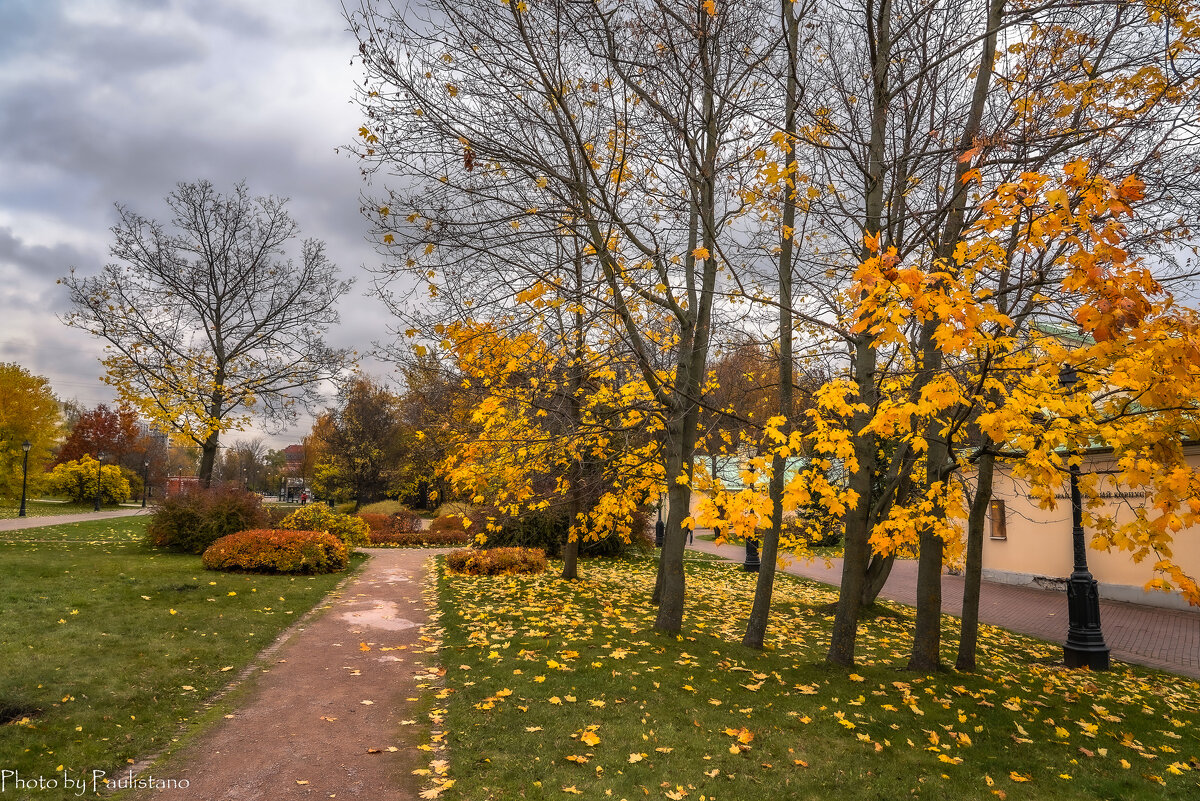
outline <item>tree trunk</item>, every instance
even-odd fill
[[[853,665],[865,575],[870,556],[869,546],[871,497],[877,454],[874,434],[864,432],[872,417],[876,403],[875,376],[877,357],[875,341],[868,329],[855,339],[853,372],[857,390],[857,402],[865,407],[853,412],[854,454],[857,465],[849,480],[849,488],[858,495],[845,518],[845,543],[840,591],[827,659],[830,663],[846,666]],[[864,199],[864,234],[882,241],[882,218],[885,200],[886,121],[889,100],[888,71],[891,63],[890,0],[881,0],[876,15],[868,8],[865,23],[868,31],[875,31],[875,41],[872,50],[872,70],[871,125]],[[860,256],[864,262],[873,255],[864,243]]]
[[[748,648],[763,649],[768,624],[778,555],[778,545],[783,523],[783,500],[787,459],[777,453],[772,457],[772,475],[769,487],[769,496],[772,506],[770,527],[761,537],[761,556],[754,600],[743,643]],[[791,304],[793,233],[797,208],[795,190],[785,187],[781,223],[780,251],[777,266],[779,313],[779,411],[784,420],[790,420],[793,413],[794,381],[792,359],[793,316]],[[784,133],[794,137],[797,127],[796,112],[799,95],[798,79],[794,67],[798,48],[799,19],[790,0],[781,2],[781,15],[788,51],[789,72],[786,81]]]
[[[658,611],[655,624],[656,630],[672,634],[681,632],[684,607],[685,581],[683,562],[687,534],[682,521],[689,515],[692,469],[695,447],[696,414],[684,414],[676,415],[667,425],[667,443],[666,474],[669,506],[663,545],[659,559],[659,575],[656,588]],[[681,475],[686,477],[687,483],[680,483],[675,479]]]
[[[578,568],[577,568],[579,548],[579,542],[577,537],[568,535],[568,540],[565,544],[563,550],[563,555],[564,565],[561,578],[568,580],[578,580]]]
[[[201,445],[201,457],[199,469],[199,480],[203,487],[210,488],[215,461],[219,446],[219,434],[214,430]]]
[[[930,527],[924,527],[919,534],[919,548],[917,584],[917,603],[913,645],[908,666],[909,670],[931,673],[940,669],[942,574],[944,541]],[[945,511],[940,498],[936,504],[934,514]],[[935,448],[931,445],[927,459],[933,460]]]
[[[969,512],[967,532],[967,545],[960,638],[955,667],[960,671],[971,672],[975,671],[978,634],[979,605],[982,574],[982,555],[986,517],[992,495],[993,475],[995,455],[987,451],[979,459],[976,491]],[[991,442],[985,438],[984,448]]]
[[[573,318],[573,363],[571,367],[569,387],[571,392],[568,403],[572,428],[577,432],[582,426],[582,394],[585,378],[585,339],[583,309],[583,260],[580,245],[575,241],[573,264],[576,294],[576,306]],[[579,537],[576,528],[584,512],[583,488],[585,467],[578,453],[572,470],[570,493],[570,524],[568,532],[568,540],[563,549],[564,564],[562,578],[568,580],[578,580]]]
[[[930,673],[940,668],[941,579],[944,541],[927,527],[920,532],[917,597],[917,610],[913,649],[908,668]],[[968,118],[958,143],[960,153],[967,154],[974,146],[981,122],[994,65],[996,41],[1004,0],[991,0],[988,9],[988,32],[983,41]],[[965,210],[968,192],[965,178],[971,167],[971,159],[960,157],[955,167],[954,184],[956,191],[950,202],[946,222],[934,254],[937,262],[949,269],[958,243],[965,226]],[[936,413],[926,426],[927,454],[926,491],[946,480],[952,466],[949,459],[950,447],[943,432],[945,421]],[[922,361],[914,387],[914,391],[927,384],[943,365],[944,357],[934,338],[939,320],[933,319],[922,325],[921,338]],[[944,487],[934,501],[934,515],[944,514]]]
[[[875,604],[890,574],[896,558],[895,554],[885,555],[873,552],[865,573],[862,598],[862,607],[869,607]]]

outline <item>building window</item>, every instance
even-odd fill
[[[994,540],[1007,540],[1005,502],[1001,500],[995,500],[990,502],[990,538]]]

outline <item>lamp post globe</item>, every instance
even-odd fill
[[[18,517],[26,517],[26,503],[28,462],[29,454],[32,444],[29,440],[25,440],[21,445],[23,452],[23,472],[21,500]]]
[[[1085,537],[1082,521],[1082,505],[1079,484],[1080,467],[1072,462],[1069,466],[1072,520],[1073,571],[1067,584],[1068,608],[1068,633],[1064,648],[1064,663],[1071,668],[1087,667],[1093,670],[1108,670],[1110,665],[1110,650],[1103,637],[1100,619],[1098,585],[1087,566]],[[1069,393],[1079,379],[1073,366],[1067,364],[1060,372],[1060,383]]]

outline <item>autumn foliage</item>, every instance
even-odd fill
[[[352,548],[368,544],[369,526],[365,521],[356,516],[335,512],[323,504],[313,503],[299,508],[283,519],[279,524],[281,529],[328,532]]]
[[[311,574],[332,572],[345,569],[348,563],[349,551],[345,543],[327,532],[312,531],[255,529],[237,532],[218,539],[203,552],[202,561],[204,567],[211,570]]]
[[[78,460],[57,464],[44,480],[44,487],[52,494],[78,502],[90,501],[95,498],[98,478],[100,483],[100,500],[102,504],[113,504],[127,501],[131,493],[130,483],[119,467],[111,464],[100,465],[96,459],[86,454]]]

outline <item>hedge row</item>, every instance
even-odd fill
[[[373,513],[360,512],[357,516],[368,525],[372,533],[384,533],[413,532],[418,530],[419,517],[410,510],[402,510],[393,514]]]
[[[370,545],[375,546],[390,546],[401,547],[424,546],[459,546],[471,544],[471,537],[464,532],[447,531],[437,532],[427,530],[415,532],[395,531],[370,532]]]
[[[544,572],[547,568],[546,553],[539,549],[512,547],[504,547],[485,550],[467,549],[454,551],[447,555],[446,560],[447,567],[453,572],[471,575],[495,575],[521,573],[535,574]]]

